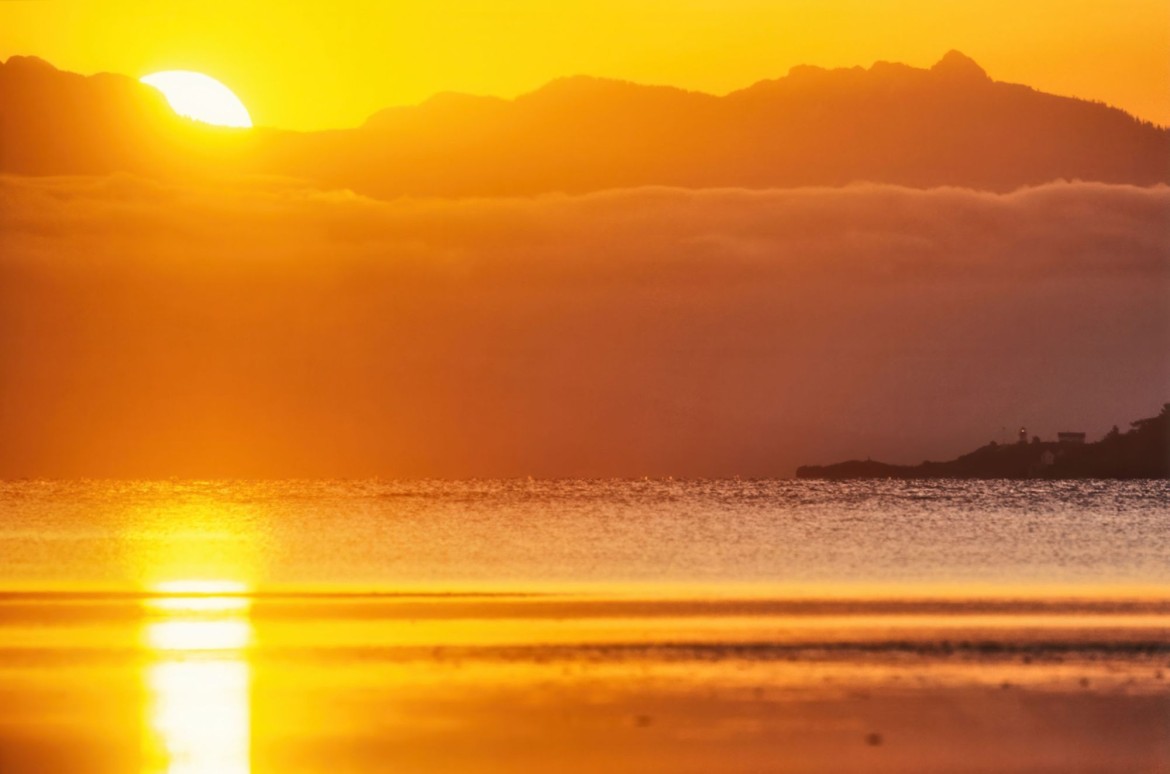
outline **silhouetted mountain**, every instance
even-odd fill
[[[133,173],[146,174],[167,174],[193,169],[209,157],[222,164],[233,156],[219,139],[232,133],[180,118],[173,112],[160,92],[125,76],[105,73],[87,77],[59,70],[39,58],[14,56],[0,65],[0,172],[33,175]]]
[[[786,76],[720,97],[681,90],[585,77],[563,78],[514,100],[441,94],[415,107],[387,109],[356,129],[309,133],[262,131],[230,135],[210,151],[192,140],[169,141],[172,125],[156,116],[160,100],[148,88],[116,75],[83,78],[15,57],[0,69],[0,99],[5,117],[0,132],[0,171],[42,174],[159,166],[157,147],[178,155],[200,149],[202,166],[212,157],[231,170],[299,176],[326,187],[342,187],[373,195],[510,195],[554,191],[577,192],[641,185],[700,187],[788,187],[869,181],[924,187],[952,185],[1003,191],[1062,178],[1144,185],[1170,182],[1170,132],[1104,105],[1037,92],[1025,86],[992,81],[974,61],[954,51],[928,70],[881,62],[868,69],[795,68]]]
[[[1158,416],[1132,422],[1129,432],[1122,433],[1116,428],[1096,443],[1031,441],[1003,445],[992,443],[949,462],[924,462],[917,466],[891,465],[870,460],[844,462],[826,466],[801,466],[796,473],[798,478],[830,479],[877,478],[1048,478],[1059,479],[1082,478],[1170,478],[1170,403],[1166,403]]]

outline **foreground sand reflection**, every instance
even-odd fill
[[[250,691],[251,673],[246,654],[252,640],[248,598],[238,595],[245,589],[218,583],[187,583],[162,585],[159,590],[169,595],[147,601],[149,618],[143,636],[149,655],[144,675],[146,690],[144,772],[175,774],[244,774],[250,771],[251,722]]]

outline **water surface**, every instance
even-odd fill
[[[677,586],[715,591],[728,586],[754,585],[763,589],[897,586],[906,589],[993,587],[1002,590],[1054,587],[1170,589],[1170,482],[921,481],[516,481],[453,482],[337,481],[225,482],[10,482],[0,485],[0,588],[138,588],[191,577],[236,580],[255,588],[326,587],[388,591],[425,588],[544,590],[566,587]]]
[[[181,774],[235,774],[412,771],[484,772],[1153,771],[1170,766],[1170,523],[1168,482],[475,481],[471,482],[10,482],[0,486],[0,764],[4,774],[131,772]]]

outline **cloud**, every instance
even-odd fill
[[[0,434],[0,475],[788,475],[798,463],[868,455],[897,462],[951,456],[1025,423],[1040,433],[1073,428],[1095,432],[1157,409],[1170,391],[1170,189],[1062,182],[1003,195],[958,189],[917,190],[886,186],[764,191],[646,188],[528,198],[374,200],[269,177],[177,187],[118,175],[105,178],[0,178]]]

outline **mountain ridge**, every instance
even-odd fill
[[[406,195],[483,196],[573,193],[636,186],[783,188],[873,182],[917,187],[958,186],[1000,192],[1062,179],[1145,185],[1170,183],[1170,132],[1112,107],[992,80],[975,61],[953,50],[928,69],[880,61],[867,68],[793,67],[787,75],[722,95],[587,76],[559,78],[513,99],[452,93],[437,94],[417,105],[379,110],[358,127],[317,133],[267,129],[244,132],[218,131],[165,114],[160,94],[124,76],[102,74],[86,77],[60,71],[38,58],[13,57],[0,67],[0,172],[27,174],[78,174],[125,171],[154,175],[212,171],[285,175],[382,198]]]

